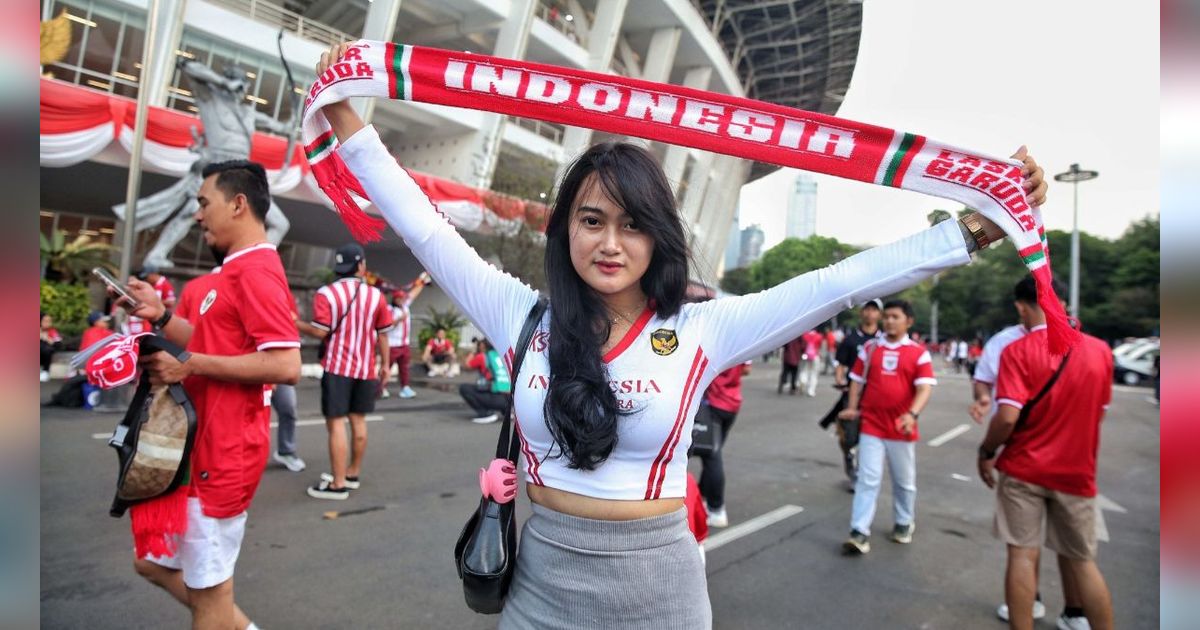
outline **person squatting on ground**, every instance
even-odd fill
[[[380,397],[387,398],[391,395],[386,387],[392,366],[396,367],[401,388],[398,392],[398,397],[406,399],[415,397],[416,393],[410,386],[411,336],[411,305],[421,293],[426,283],[426,276],[423,272],[412,284],[409,290],[401,289],[395,290],[392,295],[391,309],[394,325],[387,333],[389,349],[389,355],[387,361],[387,371],[380,383]]]
[[[443,376],[453,378],[459,375],[460,369],[453,341],[447,337],[447,331],[443,328],[437,328],[435,336],[429,339],[423,352],[422,361],[426,367],[429,377]]]
[[[381,291],[365,282],[366,267],[364,250],[356,242],[338,248],[333,270],[340,278],[318,290],[313,300],[313,319],[311,323],[297,322],[300,331],[325,341],[326,348],[322,358],[321,405],[328,431],[330,472],[322,474],[320,480],[305,491],[313,498],[339,500],[348,498],[349,490],[361,487],[360,475],[367,446],[366,415],[374,410],[380,380],[385,380],[389,367],[375,356],[390,357],[386,332],[393,326],[392,313]],[[351,441],[347,445],[346,420],[350,423]]]
[[[861,432],[858,448],[858,471],[852,510],[850,535],[842,549],[848,554],[864,554],[870,551],[869,537],[886,460],[891,475],[894,523],[891,540],[905,544],[911,542],[915,526],[916,473],[915,443],[919,438],[917,421],[929,398],[936,383],[930,353],[909,337],[908,330],[913,323],[913,309],[906,300],[892,300],[883,307],[883,339],[868,342],[860,352],[849,375],[851,382],[847,407],[839,416],[846,420],[861,418]]]
[[[808,397],[815,397],[818,383],[818,369],[821,358],[821,347],[824,337],[818,330],[809,330],[801,336],[803,347],[799,372],[801,386]]]
[[[475,339],[475,351],[468,355],[465,364],[467,368],[479,371],[480,375],[475,383],[466,383],[459,386],[460,395],[474,411],[475,415],[472,422],[479,424],[487,424],[501,420],[501,415],[507,408],[508,395],[511,391],[512,386],[508,370],[502,357],[486,339]]]
[[[191,282],[204,296],[173,315],[152,285],[131,277],[128,291],[142,304],[131,313],[151,323],[154,329],[192,354],[183,364],[165,351],[142,356],[140,361],[155,383],[182,383],[197,412],[197,432],[191,456],[186,530],[173,557],[135,558],[135,571],[191,609],[194,628],[229,630],[256,627],[234,602],[233,574],[245,531],[248,509],[264,470],[270,448],[269,424],[270,412],[264,389],[275,383],[295,384],[300,374],[299,338],[290,310],[291,300],[283,267],[274,245],[266,242],[264,220],[270,203],[266,173],[260,164],[238,160],[205,166],[195,217],[209,246],[226,254],[221,269]]]
[[[1010,628],[1032,629],[1040,549],[1043,543],[1057,554],[1067,608],[1057,621],[1059,629],[1092,628],[1107,630],[1113,626],[1111,595],[1096,563],[1096,472],[1101,422],[1112,397],[1113,355],[1105,342],[1086,334],[1065,357],[1054,357],[1047,351],[1045,315],[1037,303],[1035,284],[1031,275],[1017,284],[1014,292],[1018,314],[1029,333],[1009,344],[1001,354],[996,386],[997,409],[979,448],[978,471],[985,485],[996,490],[995,536],[1007,544],[1008,556],[1005,583]]]
[[[587,149],[565,172],[546,227],[545,277],[553,299],[514,383],[514,401],[532,515],[524,521],[515,573],[499,623],[499,628],[576,628],[581,618],[597,627],[706,629],[713,624],[703,565],[683,507],[691,420],[701,400],[688,392],[703,391],[719,373],[780,345],[866,297],[895,292],[951,267],[968,263],[976,241],[961,223],[949,221],[898,242],[863,252],[821,271],[802,275],[760,293],[684,305],[688,273],[688,245],[669,182],[652,154],[634,143],[604,142]],[[346,100],[321,108],[340,144],[338,154],[384,217],[447,294],[507,357],[539,293],[484,261],[438,211]],[[350,48],[344,43],[323,54],[316,70],[320,76]],[[980,215],[988,241],[1003,237],[1003,230]],[[1030,182],[1036,202],[1041,198],[1040,169]]]
[[[802,359],[804,342],[800,336],[787,342],[781,349],[781,368],[777,392],[781,395],[786,384],[790,383],[790,394],[794,395],[797,390],[797,381],[799,370],[799,365]]]
[[[752,362],[748,361],[742,364],[732,367],[718,374],[705,391],[702,406],[707,406],[707,413],[712,413],[720,427],[720,447],[710,454],[697,455],[702,464],[701,475],[698,482],[700,492],[705,501],[708,515],[708,525],[717,528],[728,527],[728,518],[725,506],[725,489],[726,481],[723,463],[723,451],[730,431],[742,404],[741,378],[750,373]]]

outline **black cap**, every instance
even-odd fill
[[[336,274],[343,275],[349,274],[355,270],[360,262],[364,261],[365,255],[363,248],[357,243],[349,243],[340,247],[336,250],[335,259],[333,270]]]
[[[144,280],[151,274],[157,274],[161,272],[158,266],[153,264],[145,264],[138,273],[137,276],[139,279]]]

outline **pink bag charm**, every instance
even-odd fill
[[[488,467],[479,469],[479,483],[483,497],[490,498],[498,503],[503,504],[512,501],[516,494],[516,487],[517,479],[514,464],[506,459],[497,458],[493,460]]]

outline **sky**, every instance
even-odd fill
[[[912,132],[985,153],[1008,156],[1024,143],[1049,176],[1067,170],[1072,162],[1101,174],[1097,179],[1079,184],[1079,229],[1107,238],[1117,238],[1131,222],[1159,211],[1159,8],[1156,2],[1007,0],[1003,3],[954,0],[865,0],[858,61],[839,117]],[[817,234],[860,245],[883,244],[927,227],[925,216],[933,209],[959,210],[960,203],[920,194],[817,174]],[[740,227],[760,223],[766,235],[764,251],[783,239],[786,202],[797,170],[782,169],[743,187],[740,198]],[[1052,182],[1043,213],[1048,229],[1072,229],[1072,185]]]

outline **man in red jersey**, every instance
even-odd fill
[[[864,554],[870,551],[869,536],[886,458],[892,477],[894,524],[891,540],[904,545],[912,541],[916,496],[915,443],[919,438],[916,420],[930,398],[932,386],[936,384],[928,351],[909,337],[908,330],[913,323],[913,309],[907,301],[895,300],[886,303],[883,309],[884,339],[868,342],[860,352],[849,375],[851,380],[847,409],[840,413],[838,418],[850,420],[861,417],[861,433],[858,450],[858,471],[853,502],[850,535],[842,549],[847,554]]]
[[[199,301],[185,300],[186,317],[174,317],[152,285],[131,277],[128,290],[142,303],[132,314],[150,322],[166,338],[187,348],[192,357],[181,363],[165,351],[143,356],[141,362],[155,383],[182,382],[197,411],[198,425],[191,456],[186,533],[178,541],[175,556],[135,558],[136,571],[191,609],[194,628],[252,628],[256,627],[235,604],[232,577],[245,530],[246,512],[257,488],[269,451],[269,404],[264,387],[273,383],[296,383],[300,373],[299,339],[290,311],[290,295],[280,259],[266,237],[264,222],[270,201],[265,171],[260,164],[238,160],[211,164],[204,169],[196,218],[210,247],[227,253],[219,274],[210,274],[192,282]]]
[[[1032,628],[1041,541],[1057,553],[1066,599],[1083,605],[1066,609],[1058,621],[1058,628],[1112,628],[1111,596],[1096,563],[1095,482],[1101,420],[1111,400],[1113,369],[1112,353],[1105,343],[1087,334],[1065,357],[1054,357],[1047,351],[1045,315],[1037,303],[1036,286],[1031,276],[1016,285],[1015,296],[1022,324],[1030,331],[1002,351],[996,386],[997,409],[979,449],[978,469],[981,479],[997,493],[995,535],[1007,544],[1006,600],[1011,628]]]
[[[699,489],[705,501],[708,515],[708,525],[717,528],[728,527],[728,518],[725,507],[725,478],[722,451],[743,401],[741,386],[742,377],[750,373],[752,362],[748,362],[732,367],[720,373],[710,384],[705,393],[700,413],[711,413],[720,425],[720,447],[713,453],[699,456],[702,463],[702,470],[699,482]]]
[[[818,368],[821,358],[821,348],[824,338],[818,330],[809,330],[801,336],[803,349],[799,371],[801,385],[807,396],[812,397],[816,395],[818,376]]]

